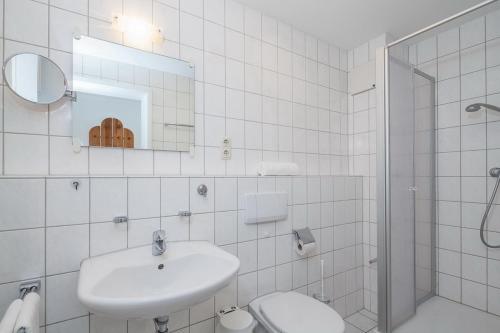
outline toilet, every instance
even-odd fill
[[[259,323],[253,333],[307,333],[311,332],[318,333],[344,333],[345,329],[345,325],[343,319],[338,313],[328,306],[312,298],[296,292],[291,291],[289,292],[277,292],[260,297],[256,299],[249,304],[249,308],[250,312]]]

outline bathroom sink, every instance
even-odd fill
[[[158,256],[153,256],[151,246],[147,246],[125,250],[86,259],[81,264],[78,286],[78,299],[93,313],[109,317],[125,319],[151,319],[164,316],[199,303],[215,295],[217,291],[228,285],[239,269],[239,259],[208,242],[203,241],[169,242],[166,252]]]

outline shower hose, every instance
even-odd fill
[[[495,186],[490,199],[488,203],[485,211],[483,216],[480,228],[480,237],[483,244],[490,248],[500,248],[500,245],[493,245],[489,244],[484,235],[486,222],[489,212],[494,201],[497,193],[500,182],[500,168],[492,168],[489,172],[491,176],[496,178],[496,181]]]

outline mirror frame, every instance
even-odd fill
[[[9,90],[22,100],[35,104],[40,105],[49,105],[55,103],[59,101],[65,97],[70,97],[71,99],[75,98],[73,92],[68,89],[68,81],[66,76],[62,68],[56,63],[51,59],[43,55],[31,52],[20,52],[12,55],[7,58],[4,62],[2,68],[2,73],[4,81]],[[24,55],[22,54],[35,55],[42,58],[47,60],[59,69],[64,79],[64,92],[58,99],[45,103],[41,102],[33,101],[22,96],[17,93],[11,86],[6,78],[6,74],[5,73],[7,64],[15,57],[19,55]]]

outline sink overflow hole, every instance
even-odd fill
[[[164,264],[160,264],[159,266],[158,264],[158,269],[161,270],[164,268]]]

